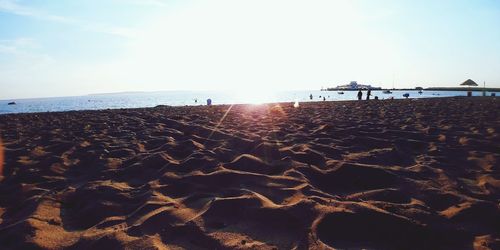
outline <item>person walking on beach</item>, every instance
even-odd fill
[[[313,99],[313,95],[311,93],[309,97],[310,97],[310,101],[311,100]]]
[[[362,95],[363,95],[361,90],[359,90],[357,96],[359,101],[360,100],[362,99]]]
[[[368,89],[367,96],[366,95],[366,100],[369,100],[371,95],[371,89]]]

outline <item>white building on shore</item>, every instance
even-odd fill
[[[358,84],[357,81],[351,81],[350,83],[345,85],[341,85],[337,86],[337,89],[349,90],[366,89],[382,89],[379,87],[373,87],[370,85],[368,85]]]

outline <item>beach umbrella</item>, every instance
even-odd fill
[[[478,86],[478,84],[472,80],[470,79],[467,80],[459,85],[463,86]]]
[[[467,80],[461,84],[459,85],[463,86],[467,86],[469,87],[467,92],[467,96],[472,96],[472,93],[470,89],[471,86],[478,86],[478,84],[472,80],[470,79]]]

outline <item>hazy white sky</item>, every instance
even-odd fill
[[[70,1],[14,0],[0,0],[0,99],[76,95],[107,92],[167,90],[288,89],[316,89],[347,83],[352,80],[383,87],[395,87],[436,86],[456,86],[468,78],[492,87],[500,87],[500,1],[488,0],[443,0],[439,1],[371,0],[198,0],[74,0]]]

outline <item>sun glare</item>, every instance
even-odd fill
[[[236,96],[237,100],[234,100],[239,103],[249,104],[253,104],[258,105],[266,103],[275,102],[275,95],[273,91],[263,90],[250,90],[246,89],[248,90],[240,90]]]
[[[120,59],[104,68],[100,67],[99,74],[115,78],[114,72],[119,72],[120,80],[112,81],[123,87],[123,82],[147,82],[150,88],[165,88],[165,82],[180,84],[184,88],[204,88],[207,84],[212,89],[225,89],[229,86],[244,87],[268,87],[272,85],[281,89],[302,89],[305,84],[331,79],[334,67],[339,71],[347,65],[356,64],[356,72],[361,71],[364,64],[370,65],[368,69],[374,69],[374,63],[366,62],[370,58],[387,58],[390,53],[379,47],[388,43],[378,41],[360,26],[359,11],[351,1],[334,1],[322,0],[310,2],[281,0],[271,1],[258,0],[251,1],[217,0],[199,2],[195,5],[186,3],[178,12],[152,17],[148,22],[148,26],[140,31],[140,35],[125,46]],[[252,103],[259,103],[267,101],[261,93],[253,93],[240,96]],[[363,61],[357,60],[357,55],[363,55]],[[349,37],[349,39],[338,39],[341,37]]]

